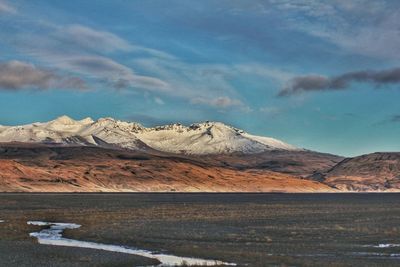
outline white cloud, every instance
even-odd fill
[[[163,105],[166,103],[159,97],[155,97],[154,100],[155,103],[159,105]]]
[[[73,44],[81,47],[102,53],[119,52],[133,52],[156,57],[163,58],[173,59],[175,57],[167,53],[159,50],[141,46],[132,44],[126,40],[110,32],[95,29],[79,24],[75,24],[64,27],[59,27],[59,28],[56,34],[59,39]]]
[[[82,25],[74,24],[60,29],[60,33],[69,41],[78,44],[83,47],[91,48],[91,49],[110,52],[117,51],[129,51],[134,48],[126,41],[114,34],[109,32],[95,30],[91,28]]]

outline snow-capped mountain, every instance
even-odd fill
[[[43,123],[35,123],[19,126],[0,126],[0,142],[19,142],[81,145],[111,146],[137,150],[141,150],[147,147],[166,152],[200,155],[209,154],[222,154],[238,152],[247,153],[257,153],[272,150],[297,150],[299,149],[274,138],[250,135],[242,130],[217,122],[208,122],[193,124],[187,127],[180,124],[176,124],[147,128],[137,123],[120,121],[110,118],[102,118],[96,121],[89,118],[77,121],[66,116],[62,116],[54,120]]]

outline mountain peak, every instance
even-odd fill
[[[68,125],[70,124],[74,124],[78,122],[66,115],[63,115],[59,117],[52,121],[52,122],[56,122],[62,124]]]
[[[52,120],[52,122],[57,122],[61,124],[74,124],[78,123],[85,124],[92,123],[95,121],[92,118],[88,117],[85,118],[81,120],[76,120],[66,115],[62,115],[62,116],[55,118],[57,119]]]
[[[251,135],[244,131],[220,122],[213,122],[207,121],[186,126],[178,123],[150,128],[144,127],[138,123],[121,121],[108,117],[94,121],[90,118],[76,120],[64,115],[50,122],[29,124],[22,127],[0,127],[0,142],[27,142],[85,145],[94,145],[139,150],[150,148],[161,151],[179,154],[194,154],[198,155],[215,154],[243,153],[247,154],[256,153],[272,150],[297,150],[299,149],[274,138]]]
[[[79,121],[79,122],[83,124],[87,124],[94,123],[94,120],[92,118],[88,117],[86,118]]]

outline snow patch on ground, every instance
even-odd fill
[[[390,243],[386,244],[382,243],[384,244],[373,245],[370,247],[379,248],[387,248],[400,247],[400,244],[396,244]]]
[[[354,256],[372,257],[378,257],[389,258],[396,259],[396,260],[400,258],[400,254],[398,253],[389,253],[371,252],[353,252],[348,254]]]
[[[38,232],[30,233],[30,236],[36,238],[40,244],[59,246],[76,247],[93,249],[137,255],[158,260],[161,266],[209,266],[224,265],[237,266],[233,263],[228,263],[216,260],[210,260],[186,257],[182,257],[171,255],[161,254],[145,250],[114,245],[103,244],[99,243],[75,240],[62,237],[62,234],[65,229],[75,229],[80,227],[80,224],[68,223],[59,223],[36,221],[28,221],[28,225],[45,226],[49,227]]]

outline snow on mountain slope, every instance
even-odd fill
[[[240,130],[218,122],[207,122],[205,123],[193,124],[187,127],[177,124],[146,129],[136,135],[144,142],[155,149],[175,153],[200,154],[213,154],[238,152],[249,153],[259,153],[267,150],[278,149],[292,150],[297,148],[272,138],[252,136]]]
[[[77,121],[65,116],[63,116],[46,123],[36,123],[19,126],[0,126],[0,142],[21,142],[65,144],[106,146],[111,145],[123,148],[140,150],[147,146],[160,151],[175,153],[180,153],[201,155],[239,152],[246,153],[258,153],[270,150],[298,150],[293,146],[272,138],[251,135],[243,131],[218,122],[209,122],[193,124],[188,127],[178,124],[146,128],[137,123],[120,121],[109,118],[102,118],[96,121],[89,118]]]
[[[18,142],[39,142],[62,143],[68,143],[70,139],[77,139],[73,137],[76,133],[86,125],[90,124],[92,122],[87,119],[80,121],[75,121],[71,119],[66,116],[63,116],[55,120],[45,123],[36,123],[19,126],[9,127],[3,126],[0,130],[0,142],[9,142],[13,141]],[[76,140],[70,140],[75,143],[79,141]]]
[[[141,125],[136,123],[132,123],[115,120],[111,118],[102,118],[82,129],[77,133],[80,136],[84,136],[88,140],[93,140],[92,144],[103,145],[99,141],[103,142],[124,148],[141,150],[142,148],[146,146],[143,142],[136,137],[135,133],[136,133],[144,128]]]

